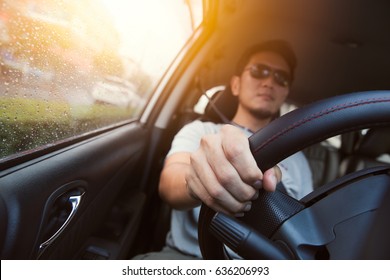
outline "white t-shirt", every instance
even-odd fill
[[[201,258],[201,254],[198,242],[198,232],[197,232],[200,207],[197,207],[191,210],[183,211],[173,209],[171,216],[171,229],[167,237],[167,245],[177,249],[184,253]],[[303,153],[299,152],[281,161],[278,165],[282,172],[282,182],[288,194],[297,199],[301,198],[313,190],[311,173],[309,165]],[[217,124],[210,122],[203,122],[196,120],[183,127],[175,137],[170,150],[168,156],[178,152],[193,152],[198,149],[201,138],[205,135],[218,133],[223,124]],[[252,134],[249,130],[243,129],[248,137]]]

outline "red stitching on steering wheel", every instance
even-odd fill
[[[329,114],[335,112],[343,110],[354,107],[375,103],[379,103],[390,102],[390,99],[386,98],[372,98],[370,99],[341,104],[328,108],[301,120],[298,121],[289,126],[277,134],[273,136],[255,149],[254,152],[255,153],[262,149],[269,144],[273,142],[283,135],[296,128],[304,124],[324,116]]]

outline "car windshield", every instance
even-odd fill
[[[27,151],[43,147],[126,121],[138,118],[156,86],[168,67],[201,21],[201,1],[153,0],[141,1],[129,0],[68,0],[64,1],[52,0],[0,0],[0,65],[1,69],[0,82],[0,160]]]

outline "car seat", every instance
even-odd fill
[[[389,156],[390,152],[390,127],[375,127],[377,128],[372,128],[365,134],[360,137],[355,145],[353,149],[348,156],[343,159],[340,170],[340,174],[343,175],[366,168],[371,167],[390,164]]]
[[[229,123],[233,118],[236,111],[238,107],[238,101],[237,97],[232,94],[230,86],[226,86],[225,89],[218,91],[208,99],[209,99],[204,112],[200,119],[203,121],[208,121],[216,123]]]

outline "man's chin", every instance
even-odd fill
[[[261,109],[262,110],[256,109],[258,110],[251,110],[251,114],[257,118],[260,119],[273,119],[277,114],[277,112],[269,111],[271,110]]]

